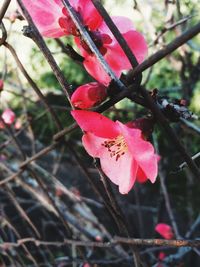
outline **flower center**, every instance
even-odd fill
[[[115,157],[115,159],[116,161],[128,151],[128,147],[125,140],[123,135],[120,135],[115,138],[110,140],[107,140],[102,143],[102,147],[103,146],[108,149],[109,154],[110,152],[110,158]]]
[[[88,29],[88,32],[89,34],[96,46],[100,51],[102,55],[106,55],[104,54],[108,51],[107,50],[103,45],[103,40],[100,33],[97,31],[89,31]],[[86,53],[93,54],[93,53],[90,49],[86,42],[80,37],[82,47],[88,52]]]

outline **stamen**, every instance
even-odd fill
[[[110,158],[115,157],[115,159],[117,162],[119,158],[125,154],[125,153],[128,149],[128,147],[124,138],[123,135],[120,135],[115,138],[110,140],[107,140],[102,143],[102,147],[103,146],[108,149],[109,154],[110,152]]]

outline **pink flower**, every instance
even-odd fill
[[[0,92],[3,91],[4,86],[4,82],[1,78],[0,80]]]
[[[157,263],[156,267],[164,267],[164,265],[162,263],[164,259],[166,256],[166,254],[165,253],[161,251],[158,256],[158,258],[159,262]]]
[[[51,37],[55,38],[70,34],[75,35],[79,34],[77,30],[75,25],[69,15],[61,0],[23,0],[23,3],[27,9],[35,23],[41,34],[46,37]],[[99,14],[90,0],[70,0],[70,3],[80,16],[85,26],[87,26],[90,30],[94,30],[98,27],[102,20],[101,16]]]
[[[83,63],[88,73],[92,76],[99,82],[105,85],[109,85],[110,78],[104,70],[88,46],[82,38],[74,23],[69,15],[67,10],[63,5],[61,0],[40,0],[36,1],[30,0],[23,0],[24,4],[31,15],[36,25],[43,36],[50,37],[59,37],[65,35],[74,35],[76,44],[79,48],[82,55],[85,59]],[[70,0],[70,3],[78,14],[84,25],[88,30],[91,37],[105,59],[118,78],[123,70],[129,70],[131,66],[123,51],[111,32],[94,6],[91,0]],[[112,17],[113,20],[132,50],[132,51],[140,64],[143,60],[147,52],[147,45],[143,36],[135,30],[131,20],[125,17]]]
[[[91,36],[96,45],[99,49],[101,53],[106,61],[110,66],[118,78],[120,76],[122,71],[131,69],[131,65],[129,61],[115,38],[103,20],[97,31],[91,32]],[[147,45],[145,40],[143,36],[138,32],[134,28],[133,24],[131,20],[125,17],[112,17],[112,21],[113,20],[130,47],[132,51],[140,64],[143,61],[147,52]],[[104,70],[101,65],[97,60],[95,55],[91,52],[88,46],[78,37],[74,38],[76,43],[79,48],[82,55],[85,59],[83,63],[88,73],[101,83],[108,85],[110,81],[110,78]]]
[[[171,226],[167,224],[164,223],[160,223],[156,225],[155,230],[156,231],[165,239],[172,239],[174,236]]]
[[[4,111],[2,115],[2,118],[6,124],[10,125],[14,122],[15,118],[16,117],[14,112],[10,109],[9,108],[5,110]]]
[[[17,130],[21,129],[22,125],[22,121],[19,119],[17,119],[15,123],[14,128]]]
[[[69,2],[78,14],[83,23],[87,27],[89,31],[93,31],[97,29],[100,25],[102,22],[102,18],[96,9],[91,1],[92,0],[70,0]],[[64,6],[62,10],[63,16],[59,18],[59,24],[65,33],[67,35],[71,34],[75,36],[80,36],[79,31],[78,31],[67,10]]]
[[[58,22],[59,18],[63,16],[62,10],[63,6],[62,1],[60,0],[23,0],[23,3],[30,14],[33,20],[41,34],[46,37],[51,37],[56,38],[65,35],[64,31],[61,28]]]
[[[93,157],[100,158],[101,167],[103,171],[113,183],[119,186],[120,193],[127,194],[133,186],[136,180],[143,180],[148,178],[153,183],[155,182],[158,170],[158,160],[153,147],[150,142],[145,141],[142,137],[141,130],[137,129],[132,129],[118,121],[115,122],[98,113],[89,111],[77,110],[72,111],[72,115],[84,132],[85,132],[82,139],[83,145],[88,153]]]
[[[86,84],[79,87],[76,90],[73,94],[71,98],[71,101],[74,106],[74,107],[82,109],[88,109],[95,106],[99,104],[106,99],[107,96],[106,87],[96,82],[92,82],[87,84]]]

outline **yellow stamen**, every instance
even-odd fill
[[[123,135],[120,135],[115,138],[110,140],[107,140],[102,143],[102,147],[103,146],[108,149],[109,154],[110,152],[110,158],[115,157],[116,162],[121,156],[123,156],[128,149],[128,147],[125,140]]]

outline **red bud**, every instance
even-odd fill
[[[71,101],[74,106],[74,107],[82,109],[88,109],[93,107],[99,104],[106,99],[107,96],[107,92],[106,87],[105,87],[101,84],[96,82],[93,82],[86,84],[79,87],[76,90],[73,94],[71,98]]]

